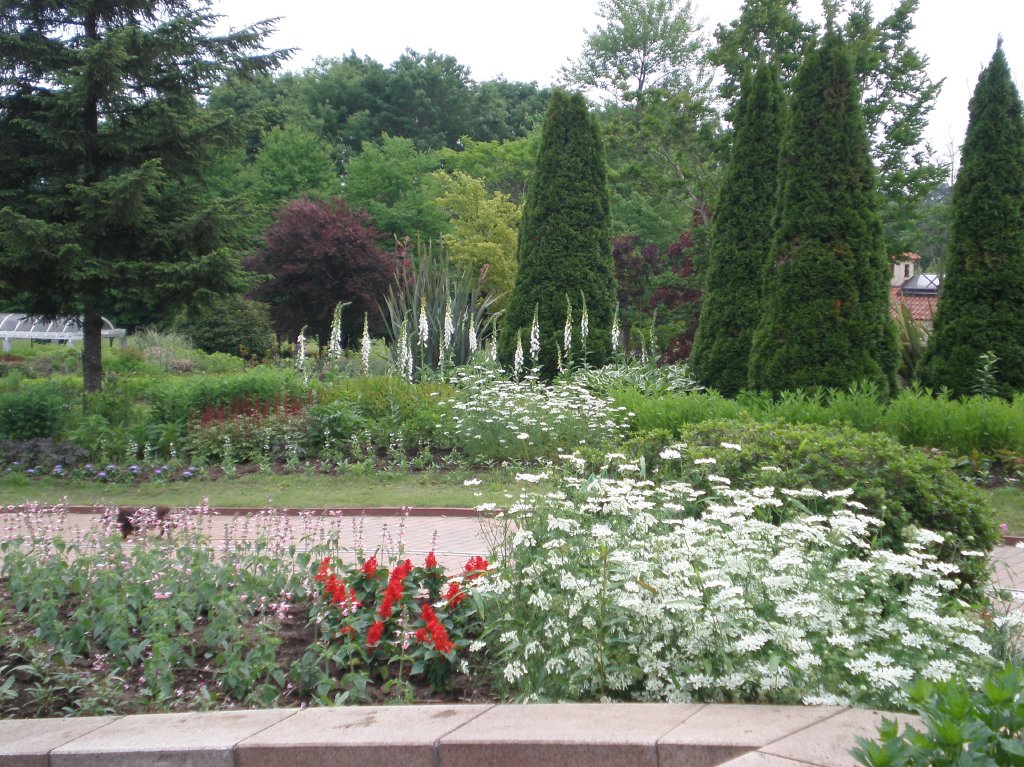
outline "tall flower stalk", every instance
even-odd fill
[[[535,366],[539,366],[540,339],[539,316],[539,305],[536,306],[530,332],[530,355],[531,361]]]
[[[369,375],[369,368],[370,356],[372,348],[372,343],[368,328],[368,312],[364,314],[364,325],[361,344],[362,367],[364,375]]]
[[[430,245],[421,245],[400,260],[396,282],[385,299],[384,319],[391,342],[391,357],[396,368],[406,369],[398,360],[402,353],[401,335],[404,327],[411,350],[411,377],[416,378],[425,370],[437,370],[442,364],[463,365],[468,363],[482,341],[493,333],[496,315],[487,313],[497,297],[481,295],[481,285],[486,276],[486,268],[476,272],[463,270],[451,263],[442,247],[436,253]]]

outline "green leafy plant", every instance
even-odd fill
[[[879,743],[859,736],[855,739],[859,746],[850,752],[860,763],[869,767],[1013,767],[1024,763],[1024,709],[1021,698],[1024,693],[1024,672],[1018,667],[1009,666],[986,678],[982,684],[968,686],[961,677],[935,682],[925,679],[905,687],[909,707],[921,717],[925,726],[923,731],[909,725],[901,735],[896,721],[885,720],[879,731]]]

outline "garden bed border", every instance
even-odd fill
[[[374,764],[379,767],[548,767],[555,764],[588,767],[857,767],[849,752],[858,736],[875,738],[883,717],[920,727],[917,717],[841,707],[721,704],[585,704],[478,705],[458,704],[247,710],[54,719],[0,721],[0,767],[267,767]]]

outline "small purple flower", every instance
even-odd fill
[[[160,469],[156,469],[155,471],[154,469],[154,474],[159,475],[162,473]]]
[[[86,464],[84,468],[91,471],[93,468],[92,464]]]
[[[134,473],[138,473],[139,469],[139,466],[135,465],[129,466],[129,470],[133,472]]]
[[[33,469],[28,469],[26,473],[29,474],[35,474],[35,470]]]
[[[186,471],[183,472],[182,476],[185,477],[191,477],[193,476],[192,472],[186,470]]]
[[[20,463],[16,461],[11,465],[15,466],[19,466],[20,464]]]
[[[116,470],[117,467],[114,465],[107,465],[106,468],[107,471],[112,471]]]
[[[168,470],[168,466],[165,465],[160,468],[164,471]]]
[[[98,478],[106,478],[106,472],[100,471],[97,475]]]

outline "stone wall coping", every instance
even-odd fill
[[[883,717],[921,728],[918,718],[864,709],[774,705],[632,703],[570,704],[492,705],[444,704],[216,711],[208,713],[171,713],[85,718],[0,721],[0,767],[307,767],[372,765],[382,767],[698,767],[858,767],[848,751],[855,746],[855,736],[875,738]]]

